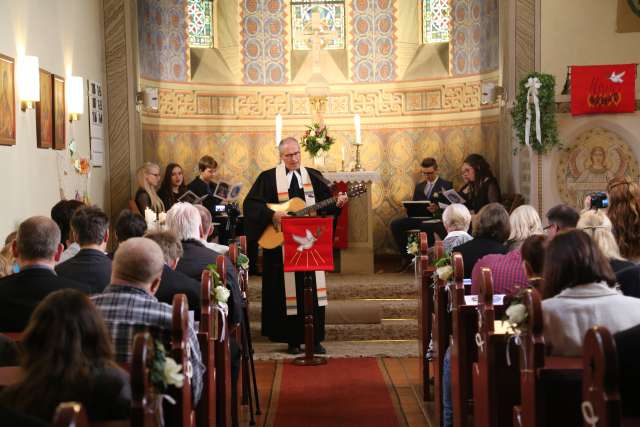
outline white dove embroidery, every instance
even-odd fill
[[[306,229],[306,235],[305,237],[293,235],[292,237],[294,241],[298,243],[297,251],[302,252],[305,250],[311,249],[317,240],[317,238],[312,234],[310,230]]]
[[[621,73],[617,74],[614,72],[612,72],[610,76],[608,78],[611,82],[616,83],[623,83],[623,79],[622,78],[626,72],[627,71],[622,71]]]

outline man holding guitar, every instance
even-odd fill
[[[264,171],[259,175],[244,201],[243,210],[245,217],[245,231],[249,240],[259,240],[263,250],[262,301],[262,335],[268,337],[271,341],[288,343],[288,352],[292,354],[301,354],[300,344],[304,342],[303,295],[303,273],[284,273],[281,243],[278,237],[282,217],[288,216],[291,212],[300,210],[294,203],[298,197],[308,207],[320,203],[318,214],[338,216],[341,207],[348,201],[348,196],[342,193],[333,198],[330,190],[320,172],[314,169],[301,167],[300,146],[295,138],[289,137],[282,140],[279,145],[281,163],[275,168]],[[324,339],[325,307],[318,304],[316,280],[314,278],[314,311],[315,353],[322,354],[327,353],[320,343]],[[286,303],[287,298],[296,300],[298,308],[288,309]],[[320,287],[326,286],[321,282]]]

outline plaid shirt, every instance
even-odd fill
[[[105,323],[114,343],[116,360],[120,363],[130,363],[132,355],[132,345],[135,334],[139,332],[149,332],[154,338],[160,340],[169,350],[172,325],[172,306],[159,302],[156,298],[145,291],[135,287],[123,285],[108,285],[102,294],[93,295],[91,299],[103,316]],[[194,405],[198,402],[203,388],[203,374],[205,370],[202,360],[198,340],[192,323],[189,319],[188,338],[190,349],[190,359],[193,374],[191,380]]]
[[[490,268],[492,273],[494,294],[512,294],[517,290],[516,287],[526,287],[528,282],[523,266],[520,248],[505,254],[493,254],[487,255],[479,259],[475,265],[472,272],[472,283],[471,294],[478,294],[480,290],[480,286],[482,278],[481,272],[484,267]]]

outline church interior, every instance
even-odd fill
[[[96,369],[90,359],[102,343],[71,345],[72,318],[46,318],[60,339],[41,359],[52,368],[45,374],[30,354],[38,345],[38,320],[74,297],[61,279],[94,286],[104,272],[104,283],[79,299],[107,335],[105,366],[126,375],[125,425],[259,426],[605,426],[640,425],[640,358],[640,77],[640,1],[627,0],[0,0],[0,177],[7,180],[1,199],[0,236],[7,239],[0,255],[0,414],[15,425],[110,425],[116,410],[103,411],[98,383],[75,390]],[[124,332],[116,301],[124,285],[133,300],[161,306],[165,326],[144,323]],[[27,397],[43,379],[56,384],[43,399],[56,404],[44,409]],[[85,251],[100,252],[80,266],[86,276],[67,276],[63,266]],[[177,361],[179,385],[152,377],[159,357],[165,372]],[[17,277],[37,269],[53,273],[47,282],[19,282]],[[77,200],[61,226],[53,208]],[[172,273],[178,289],[195,288],[188,292],[164,290]],[[270,246],[263,241],[271,228],[280,240]],[[311,206],[312,220],[292,212]],[[50,254],[43,247],[56,235]],[[66,369],[73,359],[84,368]],[[64,255],[73,244],[80,252]]]

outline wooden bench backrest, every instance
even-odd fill
[[[432,321],[432,367],[434,378],[434,402],[435,406],[434,417],[434,425],[441,425],[442,411],[442,378],[444,357],[451,332],[451,317],[448,308],[448,292],[446,286],[446,282],[438,278],[434,282],[434,297]],[[445,255],[442,242],[436,242],[435,249],[436,260]]]
[[[428,400],[432,397],[430,395],[429,378],[429,362],[426,357],[427,350],[431,339],[431,335],[433,306],[433,291],[431,285],[431,276],[434,270],[427,253],[428,249],[426,233],[419,233],[420,247],[420,254],[416,259],[415,278],[419,293],[418,322],[420,353],[420,376],[422,380],[423,388],[423,400]]]
[[[200,400],[196,408],[197,422],[198,427],[202,427],[215,425],[216,419],[216,386],[215,351],[214,344],[215,338],[212,325],[211,290],[211,275],[208,269],[202,271],[201,280],[201,318],[197,335],[203,362],[206,366],[206,370],[203,377],[203,389]]]
[[[192,368],[190,362],[190,352],[193,350],[189,347],[188,334],[188,328],[189,322],[187,297],[183,294],[176,294],[173,298],[173,310],[170,355],[175,361],[183,366],[184,380],[182,389],[170,388],[170,393],[176,401],[176,405],[165,405],[165,417],[170,416],[174,425],[185,426],[191,426],[193,417],[192,402],[192,393],[190,376],[192,373]]]
[[[217,405],[216,410],[217,426],[231,426],[231,417],[232,413],[231,406],[231,375],[230,360],[229,331],[228,322],[219,319],[218,324],[218,333],[217,337],[226,337],[223,341],[217,339],[214,344],[215,348],[216,376],[216,399]],[[226,278],[226,272],[225,257],[221,255],[216,258],[217,268],[224,286],[227,287]],[[217,310],[214,314],[221,316]],[[223,327],[225,328],[224,334]]]
[[[584,371],[583,378],[582,410],[584,425],[589,426],[594,425],[588,421],[598,418],[597,427],[617,427],[621,425],[622,419],[621,400],[618,386],[619,378],[618,359],[614,339],[607,328],[595,326],[587,331],[583,346],[583,367]]]

